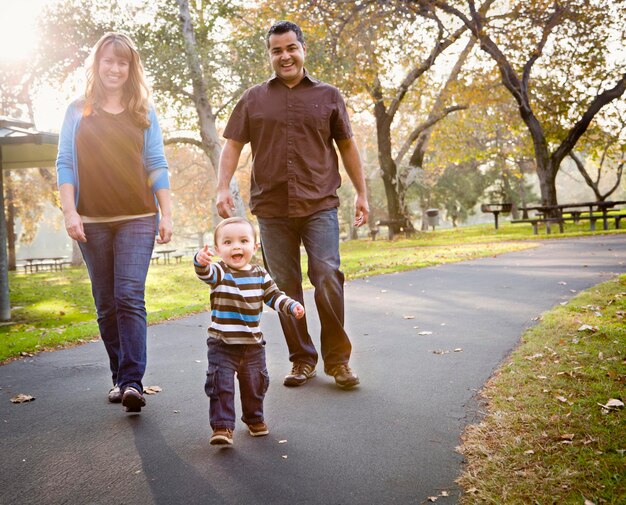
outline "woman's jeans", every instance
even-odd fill
[[[314,297],[321,324],[321,354],[326,368],[339,364],[348,364],[351,352],[351,343],[344,329],[344,274],[340,271],[339,238],[339,228],[337,214],[337,209],[329,209],[306,217],[288,218],[258,218],[260,230],[263,256],[267,269],[279,288],[289,296],[303,304],[302,274],[300,259],[300,245],[303,244],[308,258],[308,276],[315,289]],[[305,317],[298,319],[280,313],[279,317],[290,354],[289,361],[308,363],[315,366],[318,360],[317,352],[309,334]]]
[[[235,430],[235,390],[234,375],[237,374],[239,385],[242,408],[242,421],[247,424],[253,424],[264,422],[263,401],[269,385],[269,375],[267,371],[264,344],[227,344],[216,338],[209,337],[207,341],[209,366],[205,386],[205,391],[210,400],[210,425],[213,430],[220,429],[226,429]]]
[[[84,228],[87,242],[78,242],[90,276],[101,337],[109,357],[113,383],[119,385],[122,390],[131,386],[143,392],[142,381],[146,366],[146,351],[147,325],[144,295],[146,277],[154,246],[156,227],[156,220],[154,216],[107,223],[85,223]]]

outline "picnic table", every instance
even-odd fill
[[[159,250],[155,250],[155,254],[156,253],[162,257],[164,261],[164,264],[169,264],[170,262],[170,255],[175,252],[176,252],[177,249],[161,249]]]
[[[23,265],[25,273],[35,273],[40,270],[61,271],[66,263],[67,257],[65,256],[58,256],[56,257],[47,257],[25,258],[21,259],[24,263]]]
[[[550,224],[558,224],[560,231],[563,232],[563,223],[566,221],[571,221],[576,223],[582,220],[587,220],[590,224],[590,231],[596,231],[596,221],[602,220],[604,230],[609,230],[609,218],[615,219],[615,227],[619,230],[621,218],[626,218],[626,209],[615,209],[622,205],[626,205],[626,201],[594,201],[589,202],[571,203],[548,206],[541,205],[524,207],[520,209],[523,213],[523,219],[510,221],[513,223],[532,223],[535,235],[537,233],[537,224],[545,224],[547,233],[550,233]],[[537,211],[537,215],[532,218],[528,218],[528,211]],[[609,213],[613,210],[618,210],[618,213]],[[602,215],[597,215],[598,211]]]

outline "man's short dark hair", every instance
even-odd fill
[[[266,45],[269,49],[269,39],[271,35],[276,34],[278,35],[292,31],[296,34],[297,39],[304,47],[305,43],[301,28],[296,24],[292,22],[288,21],[280,21],[273,24],[268,31],[266,37]]]

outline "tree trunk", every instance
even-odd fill
[[[198,55],[194,29],[191,19],[188,0],[177,0],[179,7],[179,15],[181,30],[184,42],[186,56],[188,65],[192,78],[194,104],[198,115],[198,122],[204,151],[209,158],[216,174],[218,173],[219,161],[221,150],[221,144],[216,126],[216,118],[213,112],[208,96],[202,69]],[[246,209],[241,196],[236,179],[232,178],[230,185],[230,189],[236,209],[237,215],[246,216]]]

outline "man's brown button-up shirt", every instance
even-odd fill
[[[276,77],[246,90],[234,109],[224,132],[224,137],[243,143],[251,142],[252,158],[251,195],[250,206],[253,214],[262,217],[301,217],[339,206],[339,200],[336,192],[341,183],[338,167],[338,160],[333,141],[351,138],[352,134],[348,115],[343,98],[337,88],[310,77],[306,72],[303,80],[295,87],[289,88]]]

